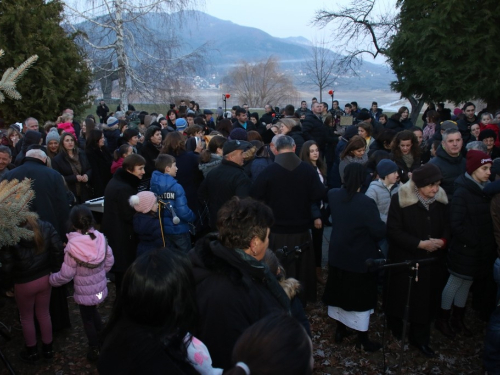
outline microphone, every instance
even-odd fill
[[[387,262],[387,260],[383,258],[375,259],[370,259],[372,258],[365,260],[365,264],[368,268],[375,267],[379,267],[385,265]]]
[[[173,207],[170,202],[167,202],[166,205],[167,208],[170,212],[173,218],[173,225],[178,224],[180,223],[180,219],[176,214]]]

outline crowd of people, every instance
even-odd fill
[[[337,327],[332,339],[339,345],[355,330],[358,349],[374,353],[383,345],[368,338],[369,324],[381,290],[387,324],[395,337],[401,340],[406,319],[409,324],[409,342],[428,358],[437,356],[430,343],[431,323],[446,337],[481,335],[467,328],[466,301],[489,325],[484,348],[484,367],[493,375],[500,367],[500,176],[500,113],[479,112],[471,101],[452,112],[442,104],[428,106],[422,117],[423,127],[415,126],[406,107],[389,117],[374,101],[368,110],[351,101],[341,109],[337,100],[330,105],[313,99],[310,106],[303,100],[298,108],[288,104],[282,111],[267,104],[261,116],[244,104],[229,111],[202,109],[194,100],[171,104],[166,115],[134,110],[111,112],[104,101],[80,123],[67,108],[55,122],[48,121],[42,126],[32,116],[1,131],[0,180],[31,180],[34,197],[29,208],[39,216],[21,225],[31,236],[0,251],[2,287],[15,295],[26,345],[20,358],[34,364],[39,360],[34,316],[40,325],[43,358],[53,359],[52,331],[69,326],[65,284],[72,281],[89,347],[87,359],[96,363],[100,373],[136,373],[269,374],[281,371],[290,374],[311,374],[313,369],[311,332],[305,308],[318,299],[318,283],[326,286],[321,298]],[[112,315],[105,326],[96,307],[108,296],[107,277],[111,277],[117,290]],[[324,227],[331,226],[326,282],[321,268]],[[91,211],[87,200],[103,198],[104,212]],[[380,271],[380,260],[407,265]],[[411,286],[409,313],[404,313],[409,282]]]

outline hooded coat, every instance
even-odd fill
[[[415,192],[415,183],[411,180],[400,187],[398,193],[392,197],[387,222],[387,236],[389,244],[388,258],[394,263],[402,262],[408,260],[417,260],[431,258],[437,258],[436,262],[424,264],[418,270],[418,283],[413,278],[412,285],[409,321],[421,324],[428,324],[432,319],[441,301],[441,293],[448,276],[444,262],[446,252],[444,248],[431,252],[418,248],[420,241],[432,238],[444,239],[449,242],[450,232],[448,205],[448,199],[444,189],[440,188],[428,210],[420,202]],[[387,315],[403,319],[405,309],[409,278],[409,267],[402,267],[391,270],[388,275],[385,310]]]
[[[74,300],[78,305],[92,306],[96,305],[104,301],[108,294],[106,274],[111,268],[114,262],[113,254],[103,234],[93,228],[88,231],[95,235],[95,240],[91,239],[90,235],[77,232],[72,232],[68,234],[68,242],[65,249],[65,255],[63,264],[60,271],[51,275],[49,279],[50,284],[55,287],[63,285],[74,279]]]
[[[485,195],[479,185],[463,174],[456,179],[456,188],[450,210],[450,222],[453,236],[448,254],[448,268],[450,273],[460,276],[466,276],[470,278],[480,278],[484,275],[491,273],[497,255],[492,220],[490,213],[490,197]]]

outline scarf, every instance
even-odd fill
[[[415,187],[415,192],[418,199],[420,201],[427,211],[429,211],[429,206],[433,203],[434,203],[436,199],[435,197],[428,199],[427,199],[420,195],[420,194],[417,187]]]
[[[82,169],[80,161],[78,152],[77,151],[73,151],[74,155],[72,158],[68,153],[66,156],[71,168],[74,175],[81,175]],[[81,196],[81,182],[77,181],[75,185],[76,187],[76,196],[79,197]]]
[[[410,169],[414,162],[414,160],[413,156],[410,151],[410,153],[406,155],[402,155],[402,158],[408,169]]]
[[[353,156],[349,156],[349,155],[344,158],[349,162],[347,163],[358,163],[363,164],[367,162],[368,160],[368,156],[366,152],[361,158],[357,158]]]
[[[477,181],[470,175],[466,172],[465,175],[466,178],[472,180],[482,191],[484,188],[490,181],[487,181],[483,183],[481,183]]]
[[[436,128],[436,124],[434,123],[427,123],[427,125],[423,130],[423,140],[426,141],[432,138],[435,132]]]

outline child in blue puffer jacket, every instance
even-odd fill
[[[188,206],[184,189],[175,178],[177,171],[176,161],[173,156],[165,154],[160,154],[157,158],[155,164],[155,170],[152,175],[150,184],[152,185],[150,189],[158,197],[162,211],[161,216],[166,247],[173,248],[187,252],[191,249],[191,237],[189,232],[190,228],[189,223],[194,221],[196,217]]]

